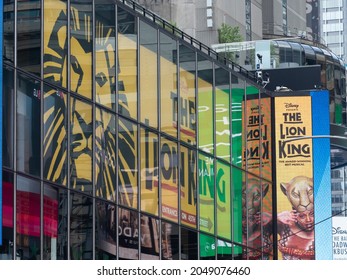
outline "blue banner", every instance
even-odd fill
[[[313,160],[314,195],[315,231],[315,236],[316,260],[331,260],[333,255],[332,248],[332,221],[331,217],[332,213],[331,196],[331,171],[330,148],[330,126],[329,103],[329,91],[326,90],[310,91],[312,103],[312,136],[328,136],[313,138]]]
[[[2,88],[3,82],[3,76],[2,59],[3,55],[2,53],[3,49],[1,46],[0,51],[0,79],[1,83],[0,90],[0,103],[1,101],[0,108],[0,165],[1,169],[0,174],[0,245],[2,245],[2,130],[2,103],[3,97],[2,99],[2,94],[3,86]],[[3,2],[4,1],[0,0],[0,7],[1,11],[0,16],[0,45],[3,46],[3,40],[2,42],[3,34]]]

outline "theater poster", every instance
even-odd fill
[[[292,92],[288,96],[283,95],[275,97],[275,141],[276,167],[277,215],[278,258],[292,260],[321,260],[332,259],[332,252],[331,189],[330,139],[329,94],[327,90]]]

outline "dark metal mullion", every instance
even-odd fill
[[[176,142],[177,144],[178,156],[177,160],[178,166],[178,236],[179,234],[178,243],[178,258],[181,259],[181,233],[180,235],[181,223],[182,212],[181,205],[181,173],[179,167],[180,169],[181,163],[180,165],[181,157],[181,151],[180,130],[180,124],[181,112],[179,103],[180,97],[180,52],[178,40],[175,40],[176,44],[177,56],[176,61],[177,81],[176,79],[177,99],[177,121],[176,126],[177,132],[176,134],[177,138]]]
[[[66,6],[67,10],[67,68],[67,113],[66,111],[67,117],[67,259],[70,259],[70,239],[71,224],[70,226],[71,218],[70,216],[71,212],[71,202],[70,204],[71,196],[71,189],[70,191],[71,183],[71,171],[70,144],[71,139],[70,135],[71,131],[71,110],[70,106],[71,102],[71,92],[70,94],[71,89],[70,84],[71,80],[70,75],[70,66],[71,60],[70,58],[71,54],[70,49],[71,45],[70,41],[71,33],[70,25],[71,27],[71,10],[70,1],[68,1]]]
[[[43,165],[44,161],[43,154],[44,136],[43,138],[44,130],[44,122],[43,118],[44,110],[44,103],[43,72],[43,64],[44,66],[43,54],[40,59],[41,60],[40,75],[41,76],[40,83],[40,88],[41,92],[39,96],[41,96],[40,101],[40,140],[42,144],[40,146],[40,187],[41,189],[40,194],[40,202],[41,200],[40,211],[40,252],[41,260],[43,260],[43,248],[44,244],[43,240],[44,234],[44,194],[43,171]],[[42,0],[40,4],[41,8],[41,20],[40,24],[41,26],[41,30],[45,30],[44,27],[44,6]],[[44,36],[42,31],[41,34],[41,49],[40,53],[42,53],[43,48],[42,43],[44,40]]]
[[[217,246],[218,242],[217,233],[218,226],[217,215],[217,201],[218,197],[217,188],[217,180],[216,176],[217,172],[217,155],[216,134],[216,93],[215,86],[216,88],[215,75],[215,63],[212,63],[212,107],[213,119],[212,121],[214,134],[213,132],[213,145],[214,151],[213,149],[214,158],[213,156],[214,164],[213,168],[214,172],[213,176],[214,184],[214,229],[215,251],[215,259],[217,259]]]
[[[95,134],[96,128],[96,103],[95,105],[96,99],[95,76],[96,70],[95,47],[96,43],[95,28],[96,30],[95,9],[95,0],[92,0],[92,58],[92,114],[92,124],[93,128],[92,141],[92,194],[92,229],[93,227],[92,234],[92,259],[95,260],[96,238],[96,213],[95,209],[96,205],[96,163],[96,138]]]
[[[116,228],[118,232],[119,226],[119,190],[118,186],[119,178],[119,149],[119,116],[118,114],[119,110],[118,105],[119,89],[118,85],[119,77],[119,72],[118,61],[119,61],[118,50],[118,5],[114,4],[115,10],[114,8],[115,30],[115,67],[115,93],[114,91],[115,97],[115,113],[116,111],[115,120],[115,126],[116,130],[115,141],[116,152],[115,150],[116,162],[115,170],[116,180],[116,195],[115,200],[116,208],[115,206],[116,224]],[[119,259],[119,235],[117,232],[116,237],[116,259]]]
[[[16,235],[17,229],[16,222],[17,212],[16,214],[17,205],[16,201],[17,193],[17,156],[17,48],[17,12],[18,8],[17,1],[14,1],[14,63],[15,67],[13,72],[14,76],[13,75],[14,97],[14,124],[13,137],[14,141],[13,158],[13,165],[14,173],[13,178],[14,186],[13,190],[14,194],[13,199],[13,206],[14,204],[13,211],[14,218],[13,229],[13,259],[16,260],[16,254],[17,248]]]
[[[195,149],[196,153],[196,164],[195,162],[197,172],[196,173],[196,222],[197,238],[197,242],[198,260],[200,257],[200,240],[199,236],[200,226],[200,210],[199,187],[199,164],[198,166],[199,158],[199,139],[198,135],[199,129],[199,121],[198,110],[197,110],[199,103],[198,105],[199,100],[198,95],[198,62],[197,57],[198,59],[197,53],[198,52],[194,51],[195,57],[195,101],[196,107],[195,105],[196,111],[195,110],[196,118],[196,131],[195,135],[196,145]]]
[[[246,232],[246,236],[247,236],[246,240],[246,244],[242,244],[246,246],[247,258],[248,260],[248,249],[249,251],[248,241],[249,227],[248,229],[249,216],[247,208],[248,202],[248,194],[247,196],[248,188],[247,189],[248,181],[248,170],[247,149],[247,143],[248,145],[247,138],[247,127],[246,123],[247,117],[247,109],[246,111],[247,103],[247,84],[244,79],[243,81],[244,91],[244,112],[242,112],[242,116],[245,121],[244,120],[243,128],[244,134],[243,132],[244,138],[245,139],[241,142],[244,144],[245,150],[245,156],[244,154],[245,160],[245,172],[244,170],[245,176],[245,183],[244,181],[245,187],[245,191],[246,197],[245,197],[246,217],[246,225],[247,223]]]
[[[138,189],[138,252],[139,260],[141,257],[141,225],[140,227],[141,219],[141,172],[140,174],[141,166],[141,129],[140,122],[138,121],[137,124],[137,153],[138,151],[137,160],[137,173],[138,181],[137,179]],[[140,120],[141,109],[140,102],[140,46],[140,21],[138,16],[135,16],[137,28],[137,35],[136,33],[137,43],[136,41],[137,49],[136,53],[137,55],[137,120],[138,120]]]
[[[158,193],[158,221],[159,227],[158,231],[159,245],[159,259],[161,259],[162,248],[161,235],[162,223],[161,225],[162,211],[162,198],[161,175],[161,122],[161,67],[160,62],[161,58],[160,49],[161,51],[160,44],[160,34],[159,29],[155,29],[157,30],[157,113],[158,111],[157,118],[157,124],[159,133],[158,138]]]

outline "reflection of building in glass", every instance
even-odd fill
[[[22,2],[16,6],[11,2],[5,4],[4,59],[3,76],[3,208],[1,258],[10,259],[275,259],[273,228],[273,156],[271,147],[273,132],[271,125],[273,114],[272,95],[256,82],[253,73],[230,61],[148,11],[130,1],[72,1],[45,0],[41,1]],[[281,45],[274,48],[279,61],[283,56]],[[334,113],[342,119],[344,103]],[[43,24],[26,25],[28,20]],[[252,191],[256,194],[252,199],[249,195]],[[337,83],[345,79],[341,75]]]

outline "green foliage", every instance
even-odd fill
[[[218,30],[218,37],[219,43],[226,43],[239,42],[243,41],[243,37],[240,33],[239,25],[234,27],[227,24],[223,23],[219,29]]]

